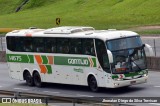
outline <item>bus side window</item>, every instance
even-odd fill
[[[24,47],[24,51],[27,52],[33,52],[33,44],[32,40],[33,42],[32,38],[25,38],[23,39]]]
[[[57,53],[61,53],[68,54],[69,52],[69,43],[68,39],[64,38],[60,38],[58,39],[57,40]]]
[[[71,39],[70,40],[70,54],[81,54],[82,52],[81,53],[82,49],[82,43],[80,38],[73,38]]]
[[[96,46],[97,57],[100,64],[103,69],[104,71],[105,69],[105,71],[110,73],[109,66],[109,62],[107,53],[106,48],[104,42],[98,39],[95,40]]]
[[[83,54],[95,56],[95,51],[94,46],[93,39],[83,39]]]
[[[45,51],[48,53],[56,53],[57,50],[56,45],[56,38],[45,38],[48,39],[44,41],[46,41],[45,44]]]
[[[7,39],[7,48],[12,51],[15,51],[16,49],[16,41],[15,37],[12,37],[8,36]]]
[[[34,39],[33,37],[34,47],[34,52],[44,52],[44,38],[35,37]]]

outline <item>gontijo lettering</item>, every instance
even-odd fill
[[[84,65],[88,65],[89,64],[88,59],[68,59],[68,64],[75,64]]]

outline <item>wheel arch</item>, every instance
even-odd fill
[[[97,86],[99,87],[99,82],[97,76],[93,73],[89,73],[87,76],[87,85],[89,82],[89,78],[92,76],[94,76],[97,82]]]
[[[33,76],[36,72],[40,75],[39,71],[37,70],[33,70],[32,75]]]

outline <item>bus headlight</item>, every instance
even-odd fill
[[[145,77],[147,77],[147,74],[142,75]]]

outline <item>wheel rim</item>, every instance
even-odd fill
[[[34,82],[36,86],[40,86],[41,84],[41,80],[38,74],[35,74],[34,77]]]
[[[26,80],[27,83],[30,84],[31,84],[31,77],[29,73],[27,73]]]

